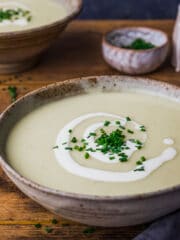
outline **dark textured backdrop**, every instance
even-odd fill
[[[178,3],[180,3],[180,0],[84,0],[84,9],[80,17],[86,19],[160,19],[175,18],[176,14],[177,8]]]

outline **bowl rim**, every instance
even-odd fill
[[[32,188],[43,193],[61,197],[65,197],[78,200],[101,201],[110,201],[117,200],[122,201],[133,200],[146,199],[160,196],[168,194],[176,191],[180,191],[180,183],[177,185],[154,191],[145,193],[133,194],[127,194],[122,196],[120,195],[111,196],[105,195],[96,195],[77,193],[63,191],[44,186],[29,179],[23,176],[19,173],[12,167],[8,163],[3,157],[0,152],[0,166],[7,175],[11,174],[17,181],[21,182],[27,186]],[[16,105],[24,101],[26,98],[35,96],[35,95],[60,86],[66,84],[76,83],[80,82],[84,80],[89,81],[105,77],[108,78],[117,78],[133,80],[154,84],[154,85],[168,89],[177,90],[180,94],[180,86],[177,84],[168,83],[163,81],[142,77],[135,77],[124,75],[100,75],[98,76],[93,76],[77,78],[70,79],[59,82],[55,82],[39,88],[28,93],[18,99],[13,103],[6,108],[0,115],[0,124],[5,120],[7,115],[11,112]]]
[[[167,33],[161,30],[155,28],[147,27],[143,27],[140,26],[136,27],[127,27],[117,28],[107,32],[103,35],[102,44],[102,45],[107,46],[108,46],[119,51],[127,51],[131,53],[142,53],[146,52],[146,53],[154,51],[157,49],[160,49],[166,46],[169,46],[169,39]],[[110,41],[107,40],[107,37],[111,34],[120,30],[126,30],[124,29],[131,30],[137,30],[137,31],[142,29],[147,30],[150,32],[158,32],[162,35],[164,35],[165,39],[165,43],[161,44],[160,46],[156,46],[152,48],[148,49],[137,49],[139,50],[133,49],[124,48],[117,46],[113,45]]]
[[[16,36],[24,35],[28,35],[32,33],[36,33],[40,32],[44,30],[48,30],[49,29],[57,26],[61,24],[65,24],[67,23],[77,16],[82,11],[83,7],[83,0],[76,0],[78,4],[76,8],[69,14],[68,14],[63,18],[59,20],[53,22],[49,24],[44,25],[35,27],[28,29],[20,30],[5,32],[0,32],[0,38],[3,37],[10,38]]]

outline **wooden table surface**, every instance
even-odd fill
[[[76,21],[71,24],[66,31],[52,48],[44,55],[40,64],[32,70],[22,74],[5,76],[0,76],[0,112],[10,104],[10,98],[7,90],[8,86],[16,86],[18,91],[18,97],[19,97],[32,90],[53,82],[60,81],[81,76],[97,75],[120,74],[108,66],[103,60],[101,53],[101,44],[102,34],[114,28],[129,26],[145,26],[158,28],[163,30],[171,36],[174,21],[168,20],[163,21]],[[120,239],[124,240],[131,239],[144,230],[148,225],[112,229],[112,228],[107,229],[98,227],[94,233],[85,235],[84,231],[87,226],[65,220],[50,213],[20,192],[10,181],[0,169],[0,240],[4,240],[11,239],[15,240],[32,239],[37,239],[81,240],[89,239],[92,240],[113,240]],[[180,73],[175,73],[168,60],[160,69],[153,73],[145,76],[154,79],[171,82],[180,85]],[[48,234],[45,230],[45,226],[49,226],[53,227],[53,232]],[[58,224],[52,226],[51,222],[54,217],[58,220]],[[33,226],[37,223],[41,223],[43,228],[37,229]]]

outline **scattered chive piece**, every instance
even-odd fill
[[[119,127],[124,130],[126,129],[124,126],[120,125]]]
[[[129,129],[126,131],[131,134],[135,134],[133,133],[135,132]]]
[[[145,171],[145,170],[144,166],[142,166],[133,170],[135,171],[133,172],[140,171]]]
[[[77,142],[77,138],[75,137],[73,137],[71,141],[72,143],[76,143]]]
[[[93,132],[88,135],[90,136],[96,136],[96,133]]]
[[[53,149],[58,149],[60,147],[58,146],[54,146]]]
[[[138,165],[142,165],[142,163],[139,159],[136,163]]]
[[[72,129],[68,129],[70,130],[67,132],[72,133]]]
[[[37,229],[39,229],[43,226],[39,223],[38,223],[34,225]]]
[[[47,226],[46,225],[45,230],[47,233],[52,233],[53,229]]]
[[[119,122],[121,121],[119,121],[114,122],[118,125],[122,124]]]
[[[63,144],[62,142],[62,145],[66,145],[67,143],[68,142],[64,142]]]
[[[126,117],[126,121],[131,121],[131,118],[130,117]]]
[[[89,159],[90,156],[88,152],[86,152],[84,156],[86,158],[84,159]]]
[[[72,147],[66,147],[65,150],[68,150],[72,151],[73,150]]]
[[[109,126],[111,122],[107,120],[104,122],[104,126]]]
[[[13,86],[9,86],[8,89],[9,94],[11,98],[11,101],[14,102],[16,100],[17,96],[17,88]]]
[[[52,220],[52,224],[57,224],[58,222],[58,220],[54,218]]]
[[[84,229],[83,233],[87,235],[89,235],[95,232],[96,230],[96,228],[94,227],[89,227],[85,229]]]
[[[86,151],[93,152],[97,151],[91,148],[87,148],[89,149],[86,149]]]
[[[146,132],[146,130],[145,126],[140,126],[140,130],[143,132]]]
[[[109,157],[110,160],[114,160],[116,158],[112,156],[113,157]]]
[[[147,160],[146,159],[143,155],[141,158],[142,163],[143,162]]]

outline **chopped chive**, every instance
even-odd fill
[[[143,155],[141,158],[142,163],[143,162],[147,160],[146,159]]]
[[[142,165],[142,161],[138,160],[136,163],[136,165]]]
[[[135,132],[129,129],[126,131],[131,134],[135,134],[133,133]]]
[[[142,149],[142,146],[139,145],[135,147],[139,150]]]
[[[119,121],[114,122],[118,125],[122,124],[119,122],[121,121]]]
[[[77,142],[77,138],[75,137],[74,136],[71,140],[72,143],[76,143]]]
[[[58,146],[54,146],[53,149],[58,149],[60,147]]]
[[[16,100],[17,96],[17,88],[13,86],[9,86],[8,89],[9,94],[11,98],[11,101],[14,102]]]
[[[86,158],[84,159],[89,159],[90,156],[88,152],[86,152],[84,156]]]
[[[68,142],[63,142],[62,145],[66,145],[67,143]]]
[[[65,150],[68,150],[72,151],[73,150],[72,147],[66,147]]]
[[[72,129],[68,129],[70,130],[67,132],[72,133]]]
[[[34,228],[40,229],[42,226],[42,224],[38,223],[34,225],[36,227]]]
[[[111,122],[107,120],[104,122],[104,126],[109,126]]]
[[[46,225],[45,230],[47,233],[52,233],[53,229],[47,226]]]
[[[89,148],[87,149],[85,150],[87,151],[94,152],[97,151],[91,148]]]
[[[108,158],[110,159],[108,160],[114,160],[116,158],[113,156]]]
[[[92,132],[88,135],[91,136],[96,136],[97,134],[93,132]]]
[[[139,167],[135,169],[134,168],[134,172],[139,171],[145,171],[145,170],[144,166],[140,166],[142,167]]]
[[[51,224],[57,224],[58,222],[58,220],[54,218],[53,218],[51,222],[53,223]]]
[[[130,117],[126,117],[126,121],[131,121],[131,118]]]
[[[145,126],[141,125],[143,126],[140,126],[140,130],[143,132],[147,131],[146,130]]]

